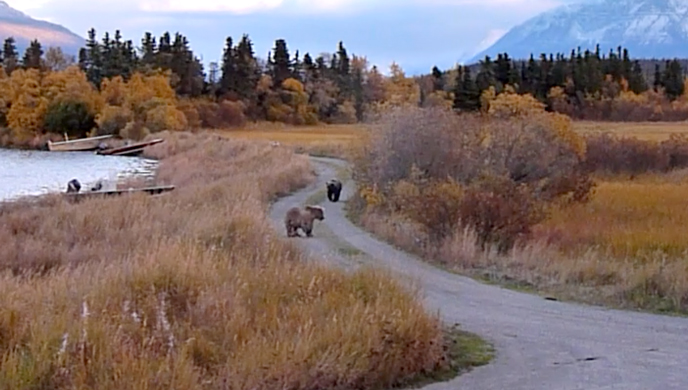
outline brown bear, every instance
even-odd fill
[[[298,207],[293,207],[287,211],[284,221],[288,237],[298,237],[298,230],[300,227],[307,237],[312,237],[312,232],[314,220],[324,220],[324,212],[323,207],[307,205],[304,210]]]
[[[332,202],[336,202],[339,200],[342,189],[342,182],[335,178],[330,180],[326,183],[327,191],[327,195],[328,199]]]

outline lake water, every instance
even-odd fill
[[[0,200],[10,200],[27,195],[38,195],[50,192],[65,192],[69,180],[76,179],[82,184],[82,191],[87,190],[99,180],[103,180],[103,190],[114,189],[118,181],[131,177],[149,177],[153,175],[158,163],[154,160],[137,157],[102,156],[89,152],[59,152],[12,150],[0,148]]]

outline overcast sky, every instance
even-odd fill
[[[58,23],[83,36],[93,26],[100,36],[105,31],[121,30],[124,37],[138,44],[145,30],[158,35],[164,31],[179,31],[188,37],[195,52],[203,57],[204,63],[219,60],[225,39],[229,34],[236,39],[247,32],[254,42],[256,53],[264,58],[278,37],[286,39],[290,51],[318,53],[325,51],[334,52],[339,39],[343,41],[350,53],[366,55],[370,61],[385,69],[394,60],[410,73],[427,72],[434,65],[446,68],[486,47],[510,28],[543,11],[573,0],[108,0],[6,0],[9,5],[36,18]]]

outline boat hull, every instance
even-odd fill
[[[137,143],[117,148],[102,150],[95,152],[100,155],[121,156],[133,156],[140,155],[146,147],[154,145],[160,143],[164,141],[164,139],[155,139],[150,141]]]
[[[57,142],[48,141],[47,145],[49,151],[64,151],[68,152],[75,151],[91,151],[99,149],[99,147],[102,141],[113,137],[113,135],[106,135],[80,139]]]

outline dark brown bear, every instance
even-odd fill
[[[342,189],[342,183],[337,179],[332,179],[327,182],[327,195],[328,199],[332,202],[336,202],[339,200]]]

